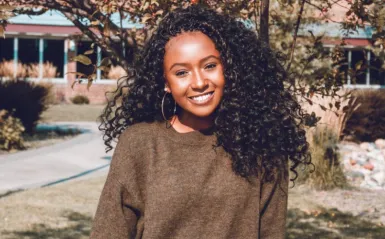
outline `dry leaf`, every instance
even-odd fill
[[[79,62],[85,65],[89,65],[93,63],[92,62],[90,58],[84,55],[78,55],[76,56],[71,60]]]

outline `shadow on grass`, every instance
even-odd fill
[[[315,238],[320,239],[325,238],[329,239],[350,238],[363,238],[367,239],[376,238],[385,238],[385,229],[384,225],[378,224],[364,220],[358,216],[354,216],[349,213],[344,213],[335,209],[322,209],[306,212],[299,209],[291,209],[288,211],[287,222],[287,232],[286,239],[302,239]]]
[[[28,230],[20,231],[9,231],[4,233],[11,239],[18,239],[22,238],[27,239],[61,239],[88,238],[90,234],[91,228],[92,218],[88,216],[76,212],[68,211],[70,212],[65,212],[63,216],[67,218],[69,226],[62,228],[51,228],[44,224],[37,224],[33,225],[32,229]]]
[[[376,238],[384,238],[385,232],[385,227],[362,219],[358,216],[353,216],[352,214],[340,212],[336,209],[322,209],[306,212],[299,209],[291,209],[288,211],[287,224],[287,232],[286,239],[305,239],[314,238],[321,239],[325,238],[329,239],[350,238],[363,238],[367,239]],[[65,212],[63,216],[67,218],[69,222],[69,226],[62,228],[51,228],[43,224],[35,224],[32,229],[21,231],[10,231],[6,232],[7,238],[14,239],[24,238],[28,239],[73,239],[88,238],[90,234],[92,219],[91,217],[75,212]]]

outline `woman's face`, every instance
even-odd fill
[[[206,35],[200,32],[184,32],[170,40],[166,45],[164,60],[164,71],[166,82],[166,91],[172,94],[175,101],[182,109],[180,117],[197,117],[201,118],[210,116],[219,104],[223,96],[225,81],[219,52],[216,50],[214,42]]]

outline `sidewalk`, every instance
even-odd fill
[[[98,131],[96,122],[62,122],[43,125],[46,127],[55,126],[71,128],[78,128],[84,132],[74,138],[54,145],[8,155],[4,155],[0,156],[0,194],[9,191],[52,185],[65,181],[72,180],[79,177],[83,177],[101,173],[106,173],[108,169],[112,154],[112,150],[106,154],[104,145],[102,139],[102,134]]]

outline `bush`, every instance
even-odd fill
[[[330,129],[329,127],[321,126],[317,126],[316,128],[311,129],[312,131],[308,132],[308,140],[310,144],[310,150],[312,158],[312,162],[314,165],[314,171],[302,174],[298,181],[304,182],[313,188],[321,190],[327,190],[335,188],[345,188],[348,184],[340,164],[340,156],[337,145],[339,141],[339,138],[334,129]]]
[[[302,102],[302,106],[309,114],[313,114],[319,118],[316,127],[307,128],[306,137],[310,147],[310,151],[314,168],[312,166],[308,166],[307,170],[298,170],[298,181],[301,183],[305,183],[311,187],[314,188],[323,190],[337,188],[338,187],[342,188],[348,185],[340,164],[340,156],[338,152],[338,143],[339,143],[346,124],[346,121],[354,111],[355,99],[347,97],[343,97],[339,99],[334,99],[329,96],[323,96],[315,95],[312,99],[312,105],[307,102]],[[323,109],[320,105],[326,107],[330,105],[335,105],[338,101],[341,106],[337,109]],[[338,95],[345,95],[350,92],[340,91]]]
[[[375,90],[360,90],[353,93],[353,96],[357,98],[356,102],[360,104],[347,120],[344,132],[344,135],[348,135],[351,140],[358,141],[370,141],[372,142],[379,138],[385,138],[385,90],[381,89]]]
[[[22,149],[24,148],[24,144],[22,136],[22,134],[25,130],[20,120],[20,119],[13,117],[8,111],[4,110],[0,110],[0,149],[10,151],[8,150],[17,149]]]
[[[23,80],[18,79],[16,80],[0,80],[0,109],[4,109],[10,112],[14,111],[13,116],[19,118],[24,126],[27,133],[32,133],[43,111],[48,108],[47,99],[49,95],[49,88],[36,84],[32,82],[28,82]]]
[[[38,85],[47,89],[48,93],[46,97],[45,98],[45,103],[48,105],[56,104],[60,103],[61,100],[56,98],[58,97],[57,96],[55,91],[55,87],[53,83],[47,82],[39,82]]]
[[[75,97],[71,98],[71,102],[74,104],[89,104],[89,100],[87,96],[81,95],[76,95]]]

